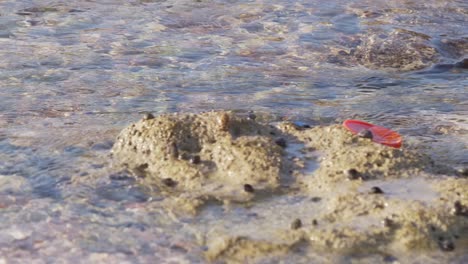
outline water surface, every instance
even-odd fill
[[[118,132],[129,123],[141,117],[142,113],[195,112],[218,109],[267,113],[280,119],[298,120],[313,124],[331,124],[350,118],[357,118],[399,130],[411,145],[431,149],[435,158],[457,168],[468,167],[468,73],[466,60],[468,48],[468,4],[464,1],[368,1],[364,0],[344,1],[232,0],[204,1],[175,0],[93,1],[48,1],[6,0],[0,2],[0,216],[0,253],[7,259],[56,259],[113,262],[125,260],[154,262],[154,256],[169,261],[173,258],[190,262],[202,261],[203,249],[193,245],[197,239],[188,225],[158,208],[158,197],[153,197],[153,203],[146,203],[147,197],[135,187],[124,172],[116,172],[109,162],[108,152]],[[374,37],[384,39],[397,33],[409,35],[434,50],[435,54],[424,66],[409,71],[366,62],[355,54]],[[404,37],[399,45],[410,45]]]

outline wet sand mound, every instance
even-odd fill
[[[343,255],[362,254],[363,258],[372,261],[376,254],[384,256],[398,255],[402,260],[410,258],[414,250],[436,250],[441,254],[454,251],[462,254],[467,245],[468,217],[468,178],[454,175],[454,170],[439,164],[410,146],[396,149],[374,143],[369,139],[355,136],[339,125],[307,128],[283,121],[275,126],[256,122],[253,118],[241,117],[230,112],[209,112],[211,113],[162,115],[158,117],[148,116],[122,131],[112,151],[117,162],[134,172],[143,186],[150,186],[167,197],[166,209],[179,213],[190,207],[196,214],[191,217],[200,218],[210,228],[194,225],[192,229],[200,241],[201,246],[207,247],[206,259],[233,262],[242,262],[253,259],[266,260],[299,251],[326,254],[333,252]],[[210,206],[204,202],[211,198],[245,203],[226,206],[224,214],[209,217]],[[246,216],[228,212],[231,206],[244,208]],[[306,169],[312,162],[319,165],[313,171]]]
[[[194,198],[215,198],[221,200],[244,201],[250,200],[254,195],[254,190],[273,190],[278,187],[281,173],[283,160],[282,149],[275,141],[275,129],[270,126],[262,125],[248,118],[241,118],[226,112],[213,112],[197,115],[166,115],[153,118],[147,117],[124,130],[119,137],[113,149],[114,156],[123,164],[138,175],[145,184],[187,193]]]

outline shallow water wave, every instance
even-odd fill
[[[215,109],[231,109],[243,113],[253,110],[270,121],[289,120],[315,125],[337,123],[349,118],[361,119],[398,130],[411,147],[432,149],[433,158],[459,169],[467,167],[467,133],[468,71],[466,65],[468,53],[468,6],[465,1],[369,1],[365,0],[301,1],[229,1],[155,0],[109,1],[52,1],[6,0],[0,2],[0,179],[1,255],[7,260],[56,259],[71,262],[82,259],[89,262],[154,261],[154,253],[159,257],[158,262],[177,260],[203,263],[200,235],[193,231],[187,222],[202,226],[221,217],[237,223],[251,219],[242,209],[223,212],[217,204],[196,220],[183,220],[161,209],[162,197],[148,197],[129,180],[125,172],[114,170],[109,162],[109,150],[120,130],[146,113],[197,112]],[[347,261],[350,256],[326,256],[339,261]],[[279,203],[283,207],[301,202],[285,200]],[[302,254],[291,254],[291,261],[301,260]],[[325,256],[308,256],[323,263]],[[63,252],[74,252],[64,257]]]

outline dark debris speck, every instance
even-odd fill
[[[322,200],[322,198],[320,197],[312,197],[311,200],[313,202],[318,202]]]
[[[162,183],[168,187],[175,187],[177,184],[178,183],[171,178],[166,178],[162,180]]]
[[[252,112],[249,112],[248,115],[248,119],[251,120],[255,120],[256,119],[256,115]]]
[[[370,193],[373,194],[382,194],[384,193],[382,189],[376,186],[375,186],[371,188]]]
[[[391,255],[386,255],[384,256],[383,257],[383,261],[386,263],[398,263],[397,261],[399,260],[395,257]]]
[[[307,129],[312,127],[308,124],[300,121],[296,121],[294,122],[293,123],[294,127],[299,130],[303,129]]]
[[[456,201],[454,204],[453,210],[453,214],[459,216],[463,216],[468,217],[468,207],[463,205],[460,201]]]
[[[291,229],[296,230],[302,227],[302,222],[301,220],[297,218],[297,219],[294,220],[291,224]]]
[[[455,250],[455,246],[453,242],[451,240],[443,238],[439,238],[438,244],[441,250],[449,252]]]
[[[460,169],[459,172],[460,176],[467,177],[468,177],[468,168],[462,168],[464,169]]]
[[[362,130],[357,134],[359,137],[371,139],[373,138],[373,135],[371,131],[366,129],[365,129],[363,130]]]
[[[353,168],[354,169],[349,169],[344,171],[344,173],[348,179],[353,180],[355,180],[361,178],[361,176],[359,172],[357,170]]]
[[[394,225],[394,221],[388,218],[384,218],[386,219],[382,220],[382,223],[384,227],[392,227]]]
[[[286,140],[283,138],[279,138],[275,140],[275,143],[279,146],[283,148],[286,148],[287,146]]]
[[[255,191],[252,185],[248,184],[244,184],[244,191],[249,193],[253,193]]]
[[[170,156],[174,158],[178,158],[179,154],[178,148],[176,144],[174,143],[167,145],[167,149],[169,156]]]
[[[183,152],[184,153],[180,153],[178,157],[178,159],[183,160],[189,160],[190,158],[190,157],[187,153]]]
[[[155,118],[153,114],[149,113],[146,113],[145,115],[144,113],[143,120],[147,120],[154,119]]]
[[[171,250],[181,253],[185,254],[189,251],[187,249],[182,246],[178,245],[171,245],[170,248]]]
[[[122,171],[120,172],[111,174],[109,177],[112,180],[123,181],[133,179],[133,178],[129,172],[127,171]]]
[[[190,161],[190,163],[194,164],[198,164],[202,161],[201,160],[200,156],[196,155],[192,157],[191,157],[189,161]]]
[[[461,61],[456,63],[455,66],[455,67],[463,69],[468,69],[468,58],[466,58],[462,60]]]

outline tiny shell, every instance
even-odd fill
[[[227,131],[229,127],[229,119],[230,119],[228,114],[226,113],[222,113],[217,119],[219,127],[221,131]]]

